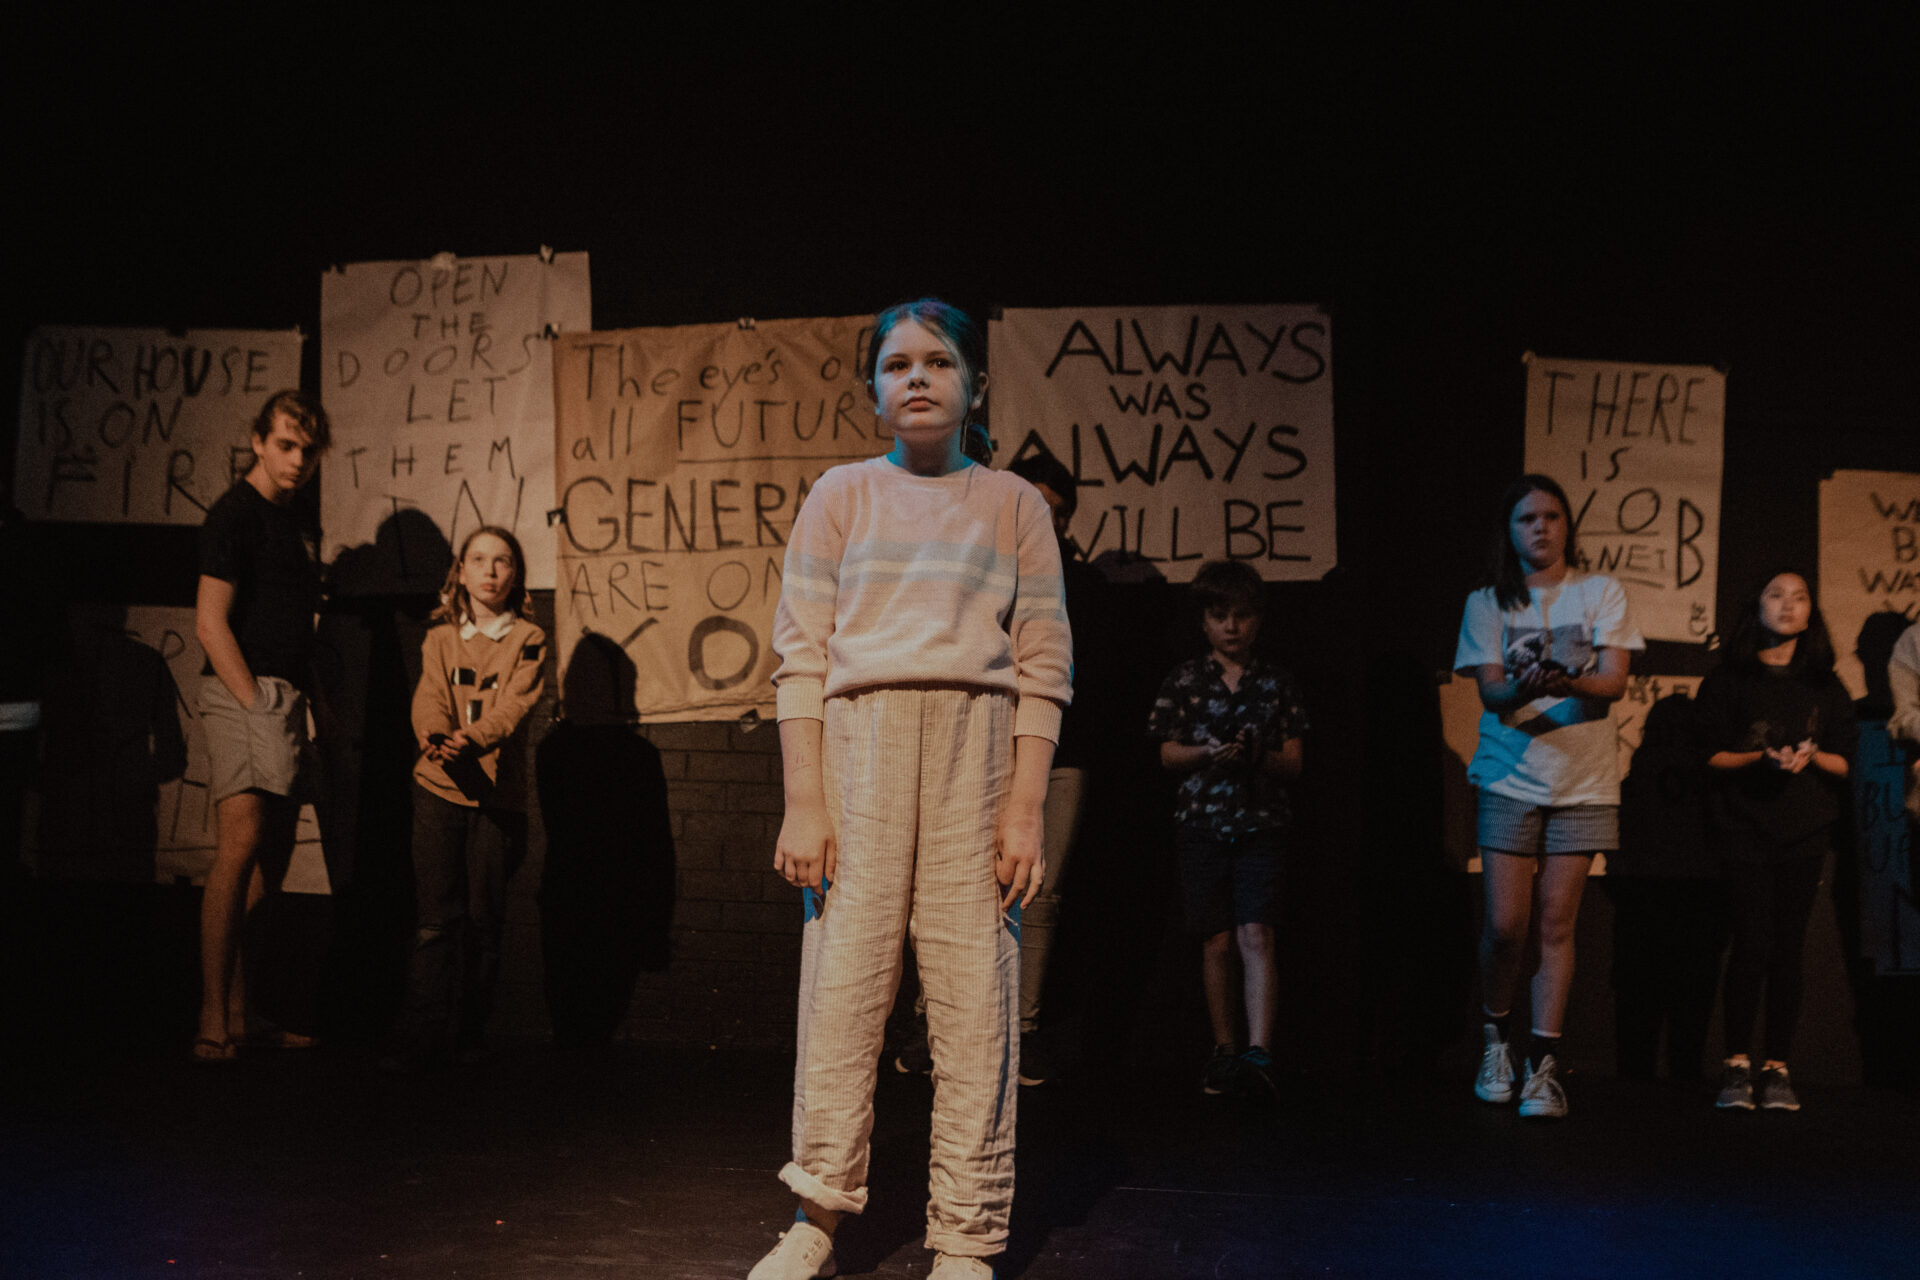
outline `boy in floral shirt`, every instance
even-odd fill
[[[1161,765],[1181,777],[1176,814],[1179,868],[1189,924],[1203,937],[1203,978],[1216,1049],[1203,1074],[1204,1091],[1215,1095],[1242,1089],[1272,1097],[1275,1090],[1269,1046],[1274,1019],[1276,980],[1271,912],[1282,831],[1290,820],[1286,783],[1300,775],[1307,719],[1289,673],[1253,655],[1262,617],[1263,583],[1252,568],[1241,562],[1215,561],[1203,566],[1191,584],[1209,649],[1207,656],[1180,663],[1165,679],[1150,715],[1149,733],[1160,741]],[[1236,947],[1242,960],[1248,1048],[1237,1052],[1232,994],[1232,959]]]

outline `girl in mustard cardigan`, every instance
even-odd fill
[[[468,534],[450,571],[422,651],[422,671],[412,702],[411,718],[420,755],[416,765],[412,841],[418,920],[396,1053],[387,1062],[396,1068],[418,1068],[452,1053],[461,1062],[477,1061],[484,1053],[483,1033],[499,968],[507,882],[523,856],[527,837],[524,718],[542,694],[545,633],[529,619],[523,553],[511,531],[487,525]]]

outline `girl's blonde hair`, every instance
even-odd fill
[[[508,547],[514,562],[514,582],[505,604],[504,612],[523,618],[531,618],[530,601],[526,585],[526,563],[522,548],[514,534],[500,526],[484,525],[469,533],[462,542],[450,568],[440,595],[440,604],[430,616],[430,622],[462,622],[474,618],[469,594],[460,578],[461,565],[474,540],[483,535],[491,535],[501,540]]]

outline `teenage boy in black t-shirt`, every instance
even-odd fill
[[[252,425],[253,467],[212,506],[201,531],[196,633],[207,655],[200,689],[200,711],[211,764],[210,796],[215,806],[219,839],[202,904],[202,1002],[193,1056],[204,1063],[232,1061],[244,1032],[245,998],[238,960],[242,918],[266,891],[261,862],[284,876],[299,811],[294,786],[308,748],[307,711],[313,692],[313,618],[321,594],[315,558],[292,507],[293,494],[311,480],[330,441],[329,423],[317,401],[291,389],[271,396]],[[305,1039],[282,1033],[288,1043]]]

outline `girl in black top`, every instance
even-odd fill
[[[1803,577],[1790,571],[1774,574],[1744,603],[1720,667],[1703,681],[1697,693],[1712,750],[1707,762],[1716,779],[1712,808],[1714,835],[1728,881],[1734,928],[1724,996],[1727,1054],[1718,1107],[1752,1111],[1756,1103],[1753,1067],[1762,992],[1766,1002],[1764,1058],[1758,1081],[1758,1105],[1766,1109],[1798,1110],[1786,1063],[1800,1008],[1804,938],[1834,823],[1840,814],[1857,732],[1850,698],[1833,671],[1834,656],[1827,630]]]

